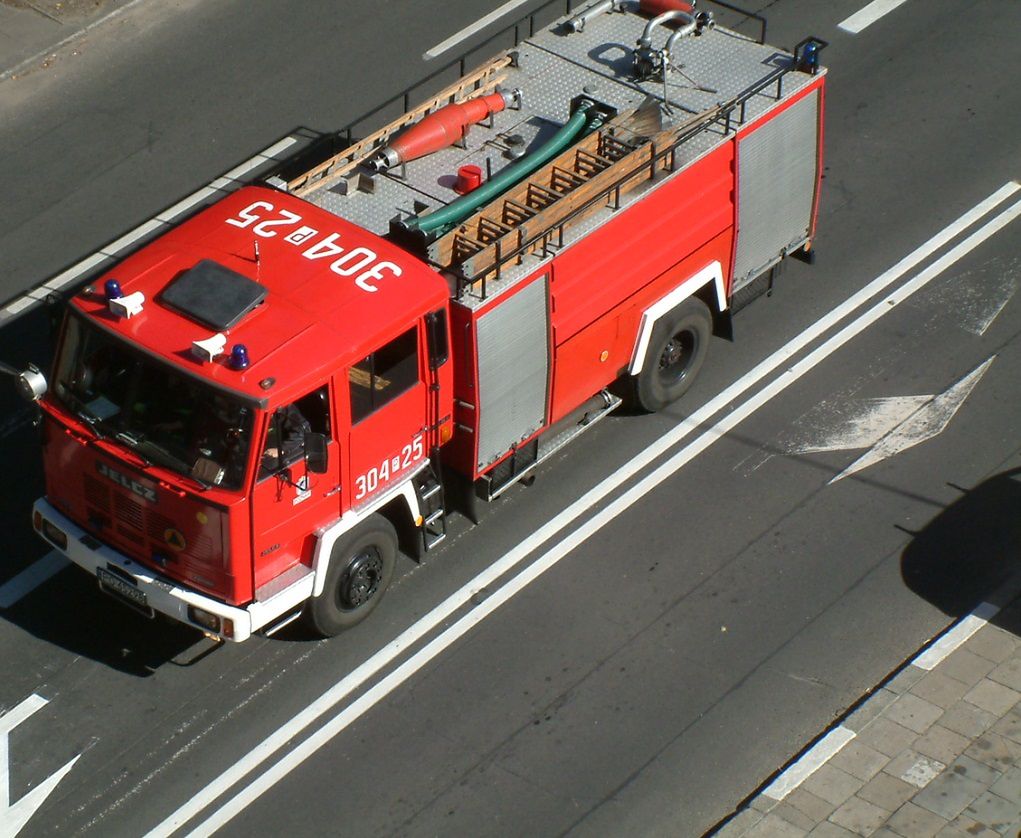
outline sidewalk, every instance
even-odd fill
[[[1021,836],[1021,597],[1001,610],[985,602],[907,665],[753,798],[714,834],[718,838],[769,838],[873,836],[877,838],[988,838]]]
[[[0,81],[16,77],[22,73],[47,66],[53,54],[72,40],[142,0],[0,0]]]

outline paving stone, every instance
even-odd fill
[[[969,702],[999,717],[1005,714],[1013,708],[1021,698],[1021,693],[987,678],[981,681],[964,696],[964,700]]]
[[[1021,802],[1021,767],[1015,767],[1005,773],[991,785],[989,790],[995,794],[1008,799],[1016,800]]]
[[[945,772],[930,783],[912,799],[913,803],[937,814],[950,822],[960,814],[983,793],[988,789],[986,785],[965,775],[951,772]]]
[[[918,737],[915,732],[882,716],[875,719],[858,734],[858,738],[865,744],[890,757],[895,757],[908,747]],[[992,719],[989,724],[993,723]]]
[[[968,702],[962,700],[947,710],[940,719],[941,725],[970,739],[974,739],[986,732],[997,720],[996,716]]]
[[[807,834],[806,830],[798,828],[772,813],[766,815],[745,833],[745,838],[802,838]]]
[[[825,821],[835,808],[835,805],[800,787],[793,791],[785,798],[785,802],[797,808],[817,822]]]
[[[899,698],[886,710],[884,717],[919,734],[924,734],[943,713],[944,709],[927,701],[922,698],[911,693],[906,693]],[[975,706],[983,706],[974,701]]]
[[[993,767],[962,754],[946,771],[977,781],[987,787],[991,786],[1002,777],[1002,772]]]
[[[1009,800],[987,791],[966,808],[963,814],[999,832],[1006,828],[1018,819],[1018,801]]]
[[[858,792],[858,796],[892,812],[899,808],[903,803],[910,799],[918,788],[885,772],[881,772],[871,780]]]
[[[887,689],[883,688],[878,690],[844,720],[843,725],[857,734],[881,714],[883,710],[897,698],[896,694]]]
[[[916,751],[946,764],[950,763],[970,746],[971,740],[938,724],[932,726],[926,734],[918,739],[912,744],[911,748]]]
[[[935,838],[973,838],[967,832],[951,824],[949,824],[936,834]]]
[[[1005,631],[997,626],[986,625],[970,638],[967,642],[967,649],[972,652],[997,663],[1001,662],[1012,656],[1021,644],[1010,632]]]
[[[870,838],[903,838],[905,837],[884,826],[875,832]]]
[[[824,821],[816,826],[809,834],[809,838],[855,838],[855,834],[834,823],[828,821]]]
[[[829,820],[849,830],[856,835],[865,836],[871,836],[884,822],[892,813],[854,795],[829,816]]]
[[[965,836],[965,838],[1000,838],[1000,832],[994,832],[986,826],[963,816],[955,818],[948,827],[944,827],[942,831],[936,833],[936,838],[958,838],[958,836]]]
[[[993,725],[991,731],[1020,743],[1021,743],[1021,712],[1016,708],[1006,715]]]
[[[869,780],[883,768],[889,761],[890,757],[855,739],[847,743],[835,756],[830,759],[829,764],[865,781]]]
[[[906,667],[889,681],[884,685],[886,689],[898,695],[907,692],[916,683],[925,676],[926,671],[912,664]]]
[[[775,815],[796,826],[807,831],[811,830],[817,823],[817,819],[810,817],[799,809],[786,801],[782,801],[770,811]]]
[[[975,740],[971,747],[964,754],[978,761],[991,766],[1002,772],[1006,772],[1017,765],[1021,764],[1021,744],[994,733],[987,733]]]
[[[967,684],[952,678],[937,670],[933,670],[911,688],[910,692],[944,709],[948,708],[962,698],[969,688]]]
[[[1016,690],[1021,691],[1021,657],[1015,657],[1002,663],[990,672],[988,676],[990,679]]]
[[[971,652],[967,648],[963,647],[953,652],[948,658],[939,664],[938,668],[943,674],[962,682],[970,687],[975,685],[995,667],[995,663]]]
[[[931,838],[948,824],[948,820],[908,801],[890,817],[888,825],[892,830],[907,838]]]
[[[733,818],[723,827],[715,833],[714,838],[742,838],[750,828],[754,826],[763,818],[763,814],[750,809],[744,809]]]
[[[884,772],[901,779],[919,788],[923,788],[946,768],[945,764],[911,750],[906,750],[883,769]]]
[[[859,790],[863,786],[863,781],[826,763],[813,773],[802,785],[805,790],[834,805],[839,806]]]

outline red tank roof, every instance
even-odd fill
[[[228,388],[260,399],[279,395],[291,382],[338,363],[352,363],[414,323],[423,312],[440,307],[448,297],[448,283],[420,260],[374,234],[294,196],[261,187],[245,187],[181,224],[104,273],[95,284],[95,295],[75,298],[77,307],[150,352]],[[266,287],[265,298],[230,327],[220,330],[227,338],[225,353],[211,362],[201,362],[191,351],[193,341],[209,338],[218,330],[160,301],[166,287],[205,259]],[[107,279],[117,279],[125,296],[141,291],[145,298],[143,312],[130,318],[117,318],[109,312],[103,290]],[[230,348],[239,342],[247,346],[251,364],[244,372],[231,369],[227,363]],[[268,393],[258,383],[272,376],[279,385]]]

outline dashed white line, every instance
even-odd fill
[[[61,570],[70,565],[68,560],[61,554],[56,551],[51,551],[15,576],[0,587],[0,608],[5,609],[9,608],[22,598]]]
[[[512,10],[525,4],[529,0],[510,0],[499,7],[492,12],[479,19],[428,50],[423,55],[423,60],[431,60],[448,51],[455,46],[502,17]]]
[[[926,671],[930,671],[951,654],[984,626],[1000,611],[1000,607],[984,601],[978,606],[966,617],[912,661],[913,665]]]
[[[851,34],[858,34],[870,25],[903,4],[907,0],[875,0],[837,25],[839,28]]]
[[[1010,182],[775,353],[674,429],[603,481],[370,658],[262,742],[153,829],[148,837],[172,835],[302,732],[465,605],[479,592],[519,565],[539,547],[759,381],[854,310],[1018,191],[1020,185]],[[463,635],[620,514],[850,340],[1020,215],[1021,201],[997,215],[891,296],[882,299],[795,365],[782,371],[780,376],[654,470],[449,627],[263,773],[195,827],[191,835],[208,835],[223,825]]]
[[[828,733],[772,782],[761,794],[779,802],[798,787],[856,736],[855,732],[841,725],[835,728]]]

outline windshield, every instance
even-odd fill
[[[206,485],[217,485],[236,490],[243,480],[253,425],[253,408],[234,396],[187,375],[169,365],[149,357],[79,317],[69,315],[61,353],[56,366],[54,396],[69,411],[90,425],[96,434],[118,440],[148,462],[154,462]]]

